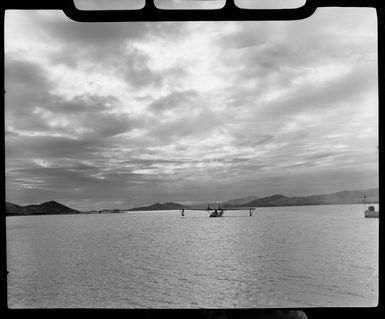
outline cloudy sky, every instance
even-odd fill
[[[311,18],[299,21],[243,22],[81,23],[70,21],[61,11],[7,11],[5,21],[5,86],[6,200],[21,205],[55,200],[76,209],[128,208],[159,202],[193,202],[222,201],[249,195],[265,196],[280,193],[289,196],[296,196],[378,187],[377,21],[374,9],[342,8],[320,8]]]

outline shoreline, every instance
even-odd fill
[[[122,212],[89,212],[67,213],[40,213],[36,214],[30,213],[32,214],[6,214],[6,217],[16,217],[29,216],[62,215],[105,215],[126,214],[132,212],[138,213],[139,212],[151,212],[174,211],[179,211],[179,209],[162,209],[160,210],[122,210]],[[255,206],[255,208],[265,208],[276,207],[274,208],[283,207],[293,207],[316,206],[322,206],[355,205],[364,205],[361,203],[336,203],[338,204],[330,203],[323,204],[316,204],[294,205],[284,205],[276,206],[272,205],[262,206]],[[368,205],[379,205],[379,202],[375,202],[373,203],[365,203]],[[202,208],[202,212],[206,210],[205,208]],[[185,210],[189,210],[189,208],[184,208]],[[223,209],[226,211],[226,208]]]

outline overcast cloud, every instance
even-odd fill
[[[284,22],[239,22],[81,23],[70,21],[61,11],[7,11],[5,22],[5,86],[6,200],[21,205],[56,200],[75,209],[129,208],[156,202],[219,201],[250,195],[264,196],[278,193],[295,196],[378,187],[378,111],[376,15],[374,9],[342,8],[318,9],[313,16],[305,20]]]

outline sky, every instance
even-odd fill
[[[375,10],[368,8],[321,8],[305,20],[292,21],[234,22],[81,23],[72,21],[60,11],[7,11],[5,17],[5,132],[6,200],[19,205],[38,204],[52,199],[75,209],[86,210],[113,208],[125,209],[157,202],[201,203],[228,200],[249,195],[264,196],[283,194],[287,196],[302,196],[378,187],[378,129],[377,22]]]

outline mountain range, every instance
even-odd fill
[[[291,206],[316,205],[351,204],[359,204],[363,203],[363,196],[366,195],[366,203],[379,203],[379,188],[372,189],[349,191],[342,191],[334,193],[326,194],[297,197],[289,197],[284,195],[278,194],[261,198],[257,196],[250,196],[234,199],[220,203],[222,208],[247,207]],[[87,213],[70,208],[55,201],[51,201],[36,205],[20,206],[6,201],[6,216],[33,215],[64,214],[74,214]],[[157,203],[147,206],[137,207],[128,210],[133,211],[146,211],[169,210],[173,210],[195,208],[207,208],[207,203],[191,205],[184,205],[172,202],[165,203]],[[118,209],[111,210],[95,211],[95,213],[107,213],[122,212]],[[216,208],[219,203],[209,203],[211,208]]]
[[[34,205],[20,206],[6,201],[6,215],[10,216],[25,215],[37,215],[60,214],[78,214],[83,213],[63,205],[55,201],[49,201],[38,205]]]
[[[248,203],[254,200],[256,200],[260,198],[261,197],[255,196],[248,196],[240,198],[239,198],[226,201],[221,203],[222,206],[232,205],[233,206],[243,205]]]
[[[364,193],[366,196],[366,203],[379,203],[379,188],[374,189],[351,191],[342,191],[334,193],[317,195],[313,195],[300,197],[289,197],[282,195],[275,195],[254,200],[240,206],[253,206],[257,207],[272,206],[292,206],[315,205],[349,204],[358,204],[363,203]]]
[[[379,203],[379,188],[373,188],[373,189],[350,191],[343,191],[327,194],[314,195],[299,197],[289,197],[279,194],[260,198],[256,196],[249,196],[219,203],[220,204],[222,208],[247,207],[260,207],[283,206],[293,206],[316,205],[350,204],[359,204],[363,203],[363,196],[366,195],[366,203]],[[212,208],[216,208],[218,203],[204,203],[187,206],[171,202],[163,204],[157,203],[149,206],[139,207],[130,209],[130,211],[162,210],[173,209],[186,209],[190,208],[199,209],[205,209],[208,205]],[[247,199],[253,199],[248,202]]]
[[[189,207],[178,203],[169,202],[167,203],[162,204],[160,203],[156,203],[149,206],[139,207],[135,207],[137,208],[130,209],[130,211],[141,211],[160,210],[171,210],[184,209]]]

